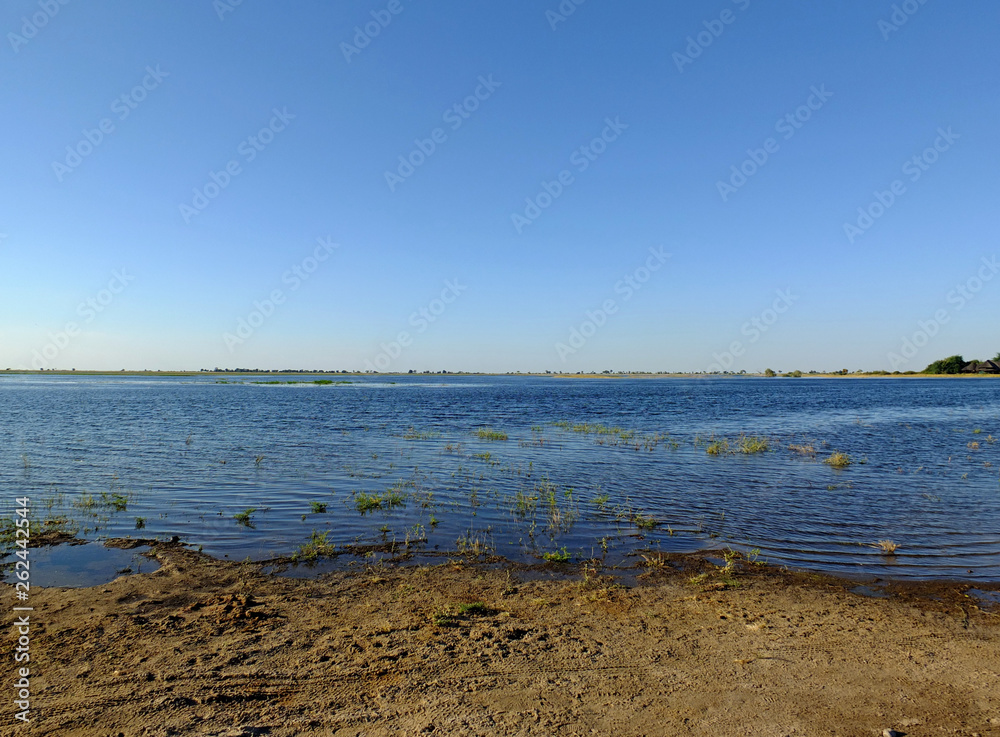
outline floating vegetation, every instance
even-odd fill
[[[311,512],[314,514],[319,514],[326,513],[327,509],[327,504],[322,502],[312,501],[310,504]]]
[[[139,516],[135,518],[135,529],[141,529],[145,528],[146,518]]]
[[[503,431],[494,430],[489,428],[479,428],[476,432],[477,437],[480,439],[490,441],[504,441],[508,440],[508,434]]]
[[[852,459],[847,454],[837,451],[822,461],[834,468],[844,468],[852,464]]]
[[[792,444],[787,447],[793,452],[804,455],[809,455],[814,456],[816,452],[814,447],[810,444]]]
[[[416,431],[412,425],[404,433],[402,437],[405,440],[425,440],[437,437],[438,433],[431,431]]]

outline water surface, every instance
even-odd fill
[[[292,553],[316,531],[333,544],[417,541],[414,550],[489,550],[516,560],[536,560],[545,553],[620,562],[636,550],[689,551],[711,548],[757,549],[767,562],[840,574],[1000,581],[999,382],[990,380],[656,379],[578,379],[547,377],[335,377],[352,384],[255,384],[253,380],[310,382],[314,377],[227,377],[97,377],[0,375],[0,485],[4,515],[9,517],[16,497],[30,496],[34,520],[68,527],[84,538],[177,536],[219,557],[264,559]],[[708,455],[709,442],[744,434],[767,437],[768,453]],[[400,501],[397,506],[360,513],[364,494]],[[835,450],[847,454],[854,463],[840,471],[822,462]],[[478,438],[481,427],[506,433],[507,441]],[[874,546],[885,538],[900,545],[893,557]],[[791,446],[812,446],[814,453],[793,452]],[[250,509],[246,526],[233,517]],[[621,428],[621,433],[594,432],[600,428]]]

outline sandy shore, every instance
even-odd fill
[[[216,561],[175,544],[157,547],[160,570],[89,589],[32,590],[32,724],[16,727],[6,698],[0,733],[97,737],[107,735],[567,735],[879,735],[888,727],[910,735],[1000,735],[1000,612],[982,609],[957,584],[895,589],[888,599],[851,594],[851,583],[740,563],[725,573],[697,557],[655,561],[633,585],[623,586],[593,570],[575,578],[452,561],[429,567],[379,567],[307,580],[262,575],[254,565]],[[13,653],[17,636],[9,611],[4,624],[6,652]],[[13,687],[13,662],[4,670]]]

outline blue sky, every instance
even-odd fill
[[[990,2],[697,2],[360,2],[184,1],[131,3],[9,0],[0,14],[0,89],[9,105],[0,150],[0,367],[183,369],[210,367],[507,371],[512,370],[919,369],[941,356],[992,357],[1000,348],[994,329],[1000,294],[997,268],[1000,54],[995,43],[1000,7]]]

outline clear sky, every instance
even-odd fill
[[[421,0],[311,2],[7,0],[0,11],[0,87],[6,106],[0,148],[0,368],[177,369],[228,367],[471,371],[917,369],[952,353],[983,359],[997,354],[1000,158],[1000,4],[986,0],[775,2],[728,0],[680,3],[595,0],[440,2]]]

